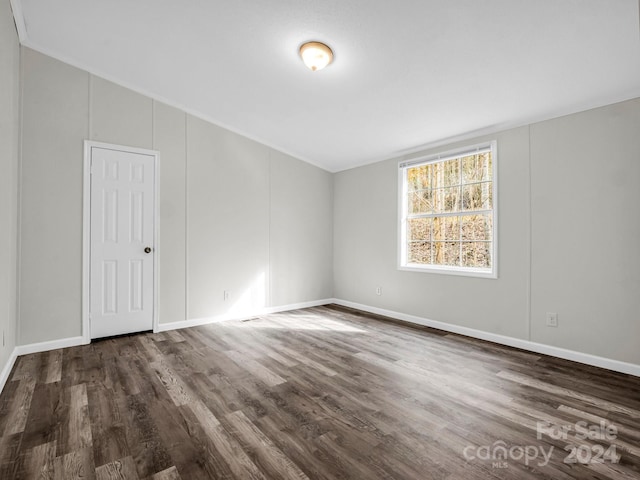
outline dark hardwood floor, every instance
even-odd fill
[[[0,479],[45,479],[320,479],[621,479],[640,478],[640,378],[560,360],[426,328],[414,328],[342,307],[326,306],[157,334],[142,334],[94,342],[88,345],[20,357],[0,397]]]

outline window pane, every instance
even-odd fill
[[[408,213],[410,214],[431,213],[433,210],[433,191],[429,190],[422,190],[408,193]]]
[[[492,182],[483,182],[474,184],[466,185],[462,186],[462,210],[466,211],[477,210],[487,210],[492,209]]]
[[[429,264],[431,263],[431,243],[427,242],[411,242],[408,246],[408,263]]]
[[[485,268],[491,268],[491,259],[490,242],[462,242],[462,266],[468,267]]]
[[[460,244],[457,242],[433,242],[433,265],[441,265],[456,266],[460,265]]]
[[[446,213],[459,211],[460,207],[460,187],[451,187],[449,188],[442,188],[438,189],[433,192],[434,198],[433,211],[436,213]]]
[[[429,165],[432,167],[432,188],[439,188],[452,186],[456,186],[460,184],[460,159],[454,159]]]
[[[491,153],[487,152],[482,154],[466,156],[462,158],[462,181],[466,184],[475,182],[492,180],[492,168]]]
[[[460,217],[456,216],[454,217],[445,217],[445,223],[446,227],[445,232],[445,240],[460,240]]]
[[[437,217],[433,218],[433,239],[438,241],[455,240],[460,240],[460,218],[456,216],[451,217]]]
[[[433,222],[433,218],[417,218],[413,219],[409,219],[407,222],[407,235],[409,241],[423,240],[427,240],[427,241],[431,239],[431,227]]]
[[[407,185],[408,191],[421,190],[431,188],[431,178],[433,166],[429,164],[430,165],[423,165],[407,169]]]
[[[486,187],[486,197],[483,204],[483,209],[493,209],[493,183],[487,183],[485,189]]]
[[[492,219],[492,215],[466,215],[461,217],[462,227],[462,240],[492,240],[492,230],[493,226]]]

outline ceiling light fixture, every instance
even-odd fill
[[[313,71],[321,70],[331,63],[333,59],[333,52],[328,46],[323,43],[315,41],[311,41],[303,44],[300,48],[299,52],[302,59],[306,66]]]

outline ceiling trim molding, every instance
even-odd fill
[[[20,43],[23,44],[28,40],[26,25],[24,18],[21,2],[20,0],[10,0],[10,4],[14,19]]]
[[[533,115],[519,121],[505,122],[466,132],[418,145],[410,146],[404,149],[373,157],[367,160],[349,165],[343,168],[330,167],[283,149],[260,138],[251,135],[217,120],[210,116],[180,103],[169,99],[89,67],[82,63],[36,44],[27,38],[25,29],[25,40],[20,42],[26,47],[95,76],[103,79],[159,102],[178,109],[185,113],[258,143],[276,151],[302,161],[320,169],[333,174],[389,160],[409,160],[417,156],[423,155],[430,150],[480,138],[495,135],[508,130],[525,127],[538,123],[599,108],[634,99],[640,97],[640,86],[620,94],[607,96],[603,98],[578,103],[566,108],[558,109],[545,114]],[[10,0],[13,6],[14,2],[19,4],[21,0]]]
[[[153,100],[178,109],[185,113],[258,143],[271,149],[309,164],[315,167],[330,173],[336,173],[319,163],[271,144],[263,139],[253,136],[221,122],[203,113],[172,100],[121,80],[115,77],[89,67],[82,63],[41,46],[26,38],[22,45],[35,51],[92,75],[108,81],[139,94],[143,95]]]
[[[379,156],[366,161],[356,163],[347,167],[339,169],[328,169],[324,167],[320,167],[332,173],[337,173],[362,167],[385,161],[410,161],[431,153],[435,149],[450,148],[456,148],[456,144],[465,142],[476,143],[488,140],[506,131],[521,128],[529,127],[533,125],[567,116],[581,113],[640,98],[640,86],[622,96],[611,96],[599,101],[581,103],[568,108],[556,110],[545,115],[532,116],[520,121],[506,122],[436,140],[394,152],[388,155]]]
[[[389,156],[370,162],[363,163],[346,169],[356,168],[381,161],[390,160],[410,160],[424,155],[436,148],[448,147],[460,142],[481,141],[486,137],[491,137],[513,129],[528,127],[540,123],[549,121],[563,117],[577,114],[640,98],[640,86],[621,95],[611,95],[597,101],[582,102],[573,106],[552,111],[545,114],[531,116],[519,121],[506,122],[459,134],[412,147],[395,152],[393,156]]]

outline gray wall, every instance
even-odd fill
[[[640,140],[640,98],[625,102],[422,152],[426,154],[493,139],[498,141],[499,217],[499,276],[497,280],[397,270],[397,210],[398,158],[338,173],[334,185],[334,293],[337,298],[434,320],[628,362],[640,365],[640,255],[637,247],[640,236],[640,216],[636,208],[640,203]],[[545,312],[558,312],[559,328],[545,327]],[[378,284],[383,290],[381,297],[374,294]]]
[[[11,10],[9,0],[0,0],[0,7],[0,371],[4,368],[15,346],[17,319],[16,311],[17,245],[18,176],[19,138],[19,44]]]
[[[20,311],[18,345],[77,336],[81,334],[82,255],[82,172],[83,139],[88,136],[89,88],[88,74],[22,47],[22,125],[20,248]]]
[[[640,364],[640,160],[640,98],[606,107],[536,124],[531,126],[532,204],[532,273],[531,277],[532,325],[531,335],[534,341]],[[559,329],[545,327],[544,316],[547,311],[559,312]]]
[[[81,335],[82,199],[83,139],[160,150],[160,323],[168,323],[227,314],[239,314],[250,309],[318,300],[332,297],[332,174],[267,147],[29,49],[23,47],[23,147],[22,164],[20,345]],[[226,301],[223,296],[225,289],[230,293]]]
[[[402,271],[397,270],[397,158],[333,175],[250,140],[23,47],[22,60],[21,252],[19,345],[81,335],[82,142],[85,138],[161,151],[160,204],[160,322],[167,323],[327,298],[337,298],[490,332],[639,364],[640,258],[636,246],[640,231],[640,216],[633,210],[640,201],[640,141],[640,99],[613,105],[422,152],[426,154],[497,138],[499,161],[499,278],[495,280]],[[3,273],[9,271],[0,288],[3,328],[14,329],[15,214],[16,210],[18,49],[14,29],[3,28],[1,76],[13,87],[2,91],[2,160],[3,203],[0,211]],[[559,328],[545,326],[545,311],[559,312]],[[375,286],[382,286],[383,295],[375,295]],[[11,21],[4,11],[2,22]]]

